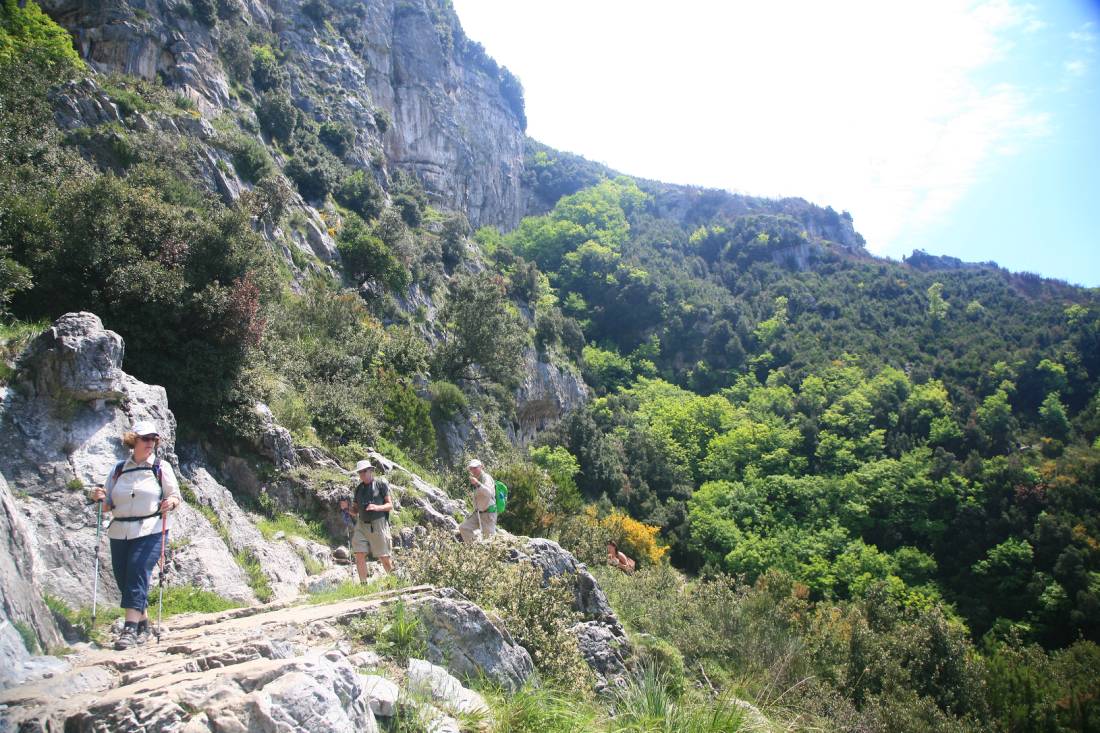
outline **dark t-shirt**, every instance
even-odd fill
[[[359,517],[363,522],[368,522],[383,518],[388,518],[389,511],[367,511],[364,507],[369,504],[381,505],[388,502],[389,494],[388,482],[384,479],[374,478],[369,486],[361,483],[357,486],[354,495],[354,501],[360,509]]]

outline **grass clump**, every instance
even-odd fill
[[[266,603],[273,599],[274,592],[267,577],[263,571],[260,561],[251,550],[243,550],[235,554],[236,561],[248,576],[248,582],[256,597],[261,603]]]
[[[399,587],[399,582],[391,575],[387,575],[364,584],[353,578],[333,588],[309,594],[307,601],[310,604],[323,604],[367,596],[379,592]],[[353,571],[349,570],[349,574]]]
[[[255,523],[265,540],[271,540],[279,532],[283,532],[287,536],[293,536],[328,545],[329,540],[320,522],[316,521],[308,521],[292,513],[284,512],[270,518],[261,518]]]
[[[202,589],[192,585],[166,586],[164,594],[164,616],[169,616],[186,613],[212,613],[242,607],[241,603],[224,597],[216,593]]]
[[[40,652],[40,647],[37,636],[32,627],[27,623],[23,621],[12,621],[14,627],[18,632],[28,653],[32,655],[36,655]]]

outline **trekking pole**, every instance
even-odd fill
[[[93,603],[91,617],[91,627],[88,631],[89,635],[94,630],[95,626],[97,611],[98,586],[99,572],[102,517],[103,501],[97,502],[97,526],[96,533],[95,554],[93,584]]]
[[[356,579],[357,566],[352,548],[352,533],[351,529],[352,523],[350,514],[347,510],[343,510],[343,519],[345,526],[346,534],[348,545],[349,561],[350,573],[352,580]]]
[[[167,567],[165,558],[166,536],[166,526],[167,512],[162,509],[161,516],[162,520],[160,564],[159,591],[159,595],[157,625],[155,635],[159,646],[161,635],[161,628],[163,609],[163,599],[165,579],[167,572]]]

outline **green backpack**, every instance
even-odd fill
[[[496,496],[494,505],[490,506],[488,511],[494,513],[503,513],[506,507],[508,495],[508,487],[502,482],[498,480],[495,483]]]

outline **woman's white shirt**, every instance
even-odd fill
[[[123,472],[115,482],[113,469],[105,484],[108,499],[111,503],[109,508],[114,518],[136,517],[158,515],[139,521],[112,521],[107,533],[110,539],[133,539],[162,531],[159,507],[161,500],[175,497],[181,501],[178,482],[170,465],[162,460],[160,464],[160,485],[152,470],[125,471],[142,466],[152,467],[156,456],[150,454],[142,464],[135,463],[131,455],[123,465]],[[168,515],[168,529],[172,526],[171,511]]]

